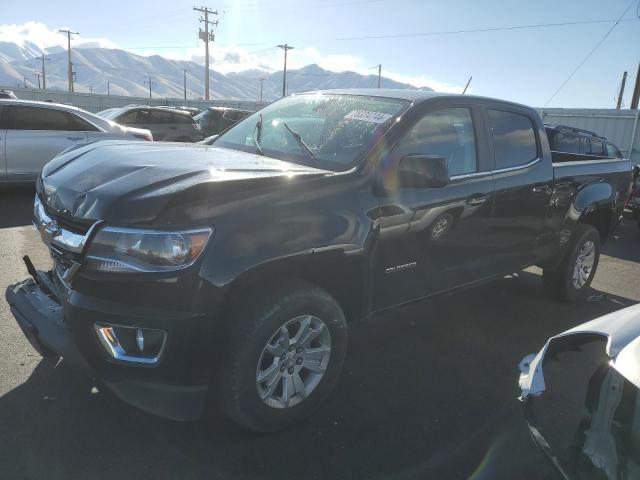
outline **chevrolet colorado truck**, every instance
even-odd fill
[[[216,404],[243,428],[268,432],[289,426],[315,411],[336,383],[346,354],[349,326],[379,311],[494,279],[533,265],[543,267],[543,285],[555,299],[575,300],[584,297],[598,266],[600,247],[616,226],[630,191],[632,170],[628,160],[608,159],[554,163],[541,119],[533,108],[498,100],[428,92],[375,89],[322,91],[285,97],[252,114],[219,136],[212,146],[111,141],[81,146],[60,155],[46,165],[37,183],[33,222],[54,259],[51,272],[36,271],[27,256],[24,260],[32,277],[8,288],[6,298],[27,339],[45,356],[63,357],[67,364],[87,370],[126,403],[171,419],[194,420]]]

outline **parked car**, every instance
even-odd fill
[[[629,201],[627,205],[637,223],[640,229],[640,164],[633,164],[633,182],[632,189]]]
[[[219,135],[213,135],[208,137],[197,143],[207,145],[212,145],[214,142],[216,138],[218,138]]]
[[[575,480],[598,479],[640,479],[640,368],[640,305],[635,305],[588,322],[551,338],[538,353],[529,355],[520,362],[520,378],[521,398],[532,438],[559,473],[558,478]]]
[[[208,109],[200,113],[194,117],[200,126],[205,137],[207,137],[218,134],[222,132],[239,121],[252,113],[251,111],[237,109],[226,107],[209,107]]]
[[[155,141],[197,142],[203,139],[200,127],[194,120],[189,113],[179,110],[174,110],[163,107],[154,107],[133,105],[112,110],[102,114],[103,118],[128,126],[149,129],[153,135]]]
[[[13,91],[8,90],[0,89],[0,99],[17,99],[17,97]]]
[[[545,128],[549,142],[550,147],[556,161],[573,161],[578,157],[583,160],[613,158],[624,158],[617,146],[610,141],[594,132],[564,125],[545,124]]]
[[[389,308],[474,285],[537,264],[544,269],[544,286],[555,299],[574,300],[584,298],[598,266],[600,246],[615,228],[627,199],[631,178],[629,160],[553,163],[541,118],[533,108],[479,97],[404,90],[367,89],[316,92],[286,97],[249,116],[218,137],[212,146],[173,144],[160,148],[144,144],[89,145],[58,157],[46,166],[37,185],[34,221],[55,261],[52,272],[38,272],[27,262],[32,278],[9,287],[6,299],[26,335],[39,351],[87,367],[122,399],[142,409],[174,419],[195,419],[204,411],[208,396],[242,427],[260,432],[287,427],[313,413],[336,384],[347,350],[349,326]]]
[[[201,112],[201,110],[195,107],[190,107],[184,106],[178,105],[180,106],[165,106],[161,108],[166,108],[172,110],[176,110],[188,113],[193,117]]]
[[[38,102],[22,100],[0,100],[0,151],[4,153],[0,158],[0,182],[34,182],[45,164],[61,152],[69,147],[96,141],[113,139],[144,140],[154,140],[148,130],[124,127],[75,107],[45,102]]]

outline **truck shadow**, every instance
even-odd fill
[[[635,302],[628,299],[592,293],[601,300],[571,304],[550,302],[544,294],[539,276],[528,272],[448,297],[422,302],[373,319],[352,330],[349,354],[341,380],[326,404],[310,420],[288,431],[259,435],[241,431],[219,414],[213,414],[207,423],[180,423],[159,419],[122,404],[107,391],[91,394],[92,380],[42,360],[25,383],[0,398],[0,478],[37,478],[60,479],[87,478],[228,478],[416,478],[544,478],[546,463],[529,441],[517,399],[517,363],[525,354],[538,350],[549,336]]]
[[[35,187],[28,187],[6,186],[0,185],[0,228],[4,228],[28,225],[30,225],[33,214],[33,203],[35,192]]]
[[[618,230],[613,238],[608,240],[601,250],[603,254],[623,260],[633,261],[640,264],[640,228],[638,228],[638,221],[630,217],[630,215],[625,215],[622,226]]]

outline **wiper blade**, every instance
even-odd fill
[[[311,160],[315,163],[317,159],[315,155],[308,145],[305,143],[300,134],[289,127],[288,124],[283,122],[282,126],[283,125],[286,129],[294,138],[300,146],[308,155]]]
[[[261,113],[252,134],[252,139],[255,145],[257,153],[264,156],[263,150],[260,144],[260,139],[262,132],[262,115]]]

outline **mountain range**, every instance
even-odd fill
[[[153,97],[182,98],[184,93],[184,73],[186,69],[187,98],[200,99],[204,97],[204,67],[196,62],[167,59],[159,55],[141,56],[119,49],[100,48],[90,43],[72,49],[72,61],[75,74],[74,90],[80,92],[107,93],[107,88],[110,94],[144,97],[149,95],[149,81]],[[7,87],[24,86],[38,88],[42,62],[37,58],[46,54],[46,89],[63,90],[68,89],[67,70],[67,51],[59,46],[45,49],[27,41],[20,44],[9,42],[0,42],[0,84]],[[210,77],[210,97],[214,99],[259,100],[262,79],[262,97],[265,102],[281,97],[283,71],[249,70],[237,73],[222,74],[211,68]],[[299,69],[287,71],[287,93],[332,88],[371,88],[377,86],[377,75],[364,75],[354,72],[333,72],[312,64]],[[384,88],[416,89],[417,87],[382,77],[380,85]],[[421,90],[431,90],[425,86]]]

